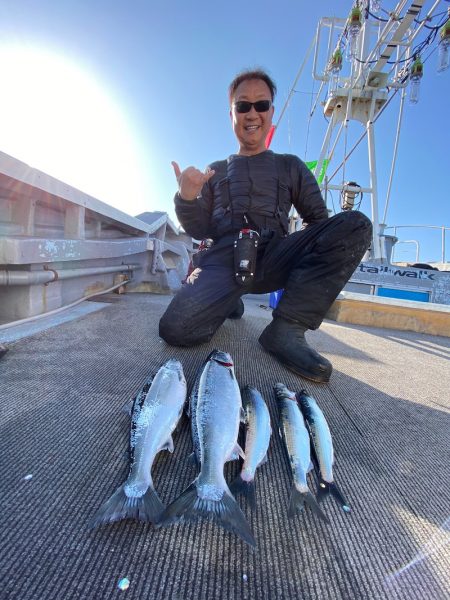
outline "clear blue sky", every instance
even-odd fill
[[[125,2],[97,0],[58,1],[3,0],[0,7],[1,36],[0,46],[11,43],[31,49],[39,48],[77,65],[110,96],[123,115],[138,154],[144,201],[136,202],[124,192],[119,198],[101,194],[100,199],[132,215],[147,210],[167,210],[173,219],[172,197],[177,187],[169,161],[176,160],[183,167],[193,165],[203,168],[210,162],[227,156],[237,150],[228,115],[227,85],[236,73],[245,67],[261,66],[268,70],[278,85],[277,111],[281,110],[321,16],[347,16],[352,3],[343,0],[310,2],[283,0],[278,2],[230,0],[226,2],[145,0]],[[436,73],[437,55],[436,51],[426,63],[419,105],[406,104],[388,224],[411,224],[450,225],[450,194],[446,181],[450,167],[448,109],[450,102],[450,70],[440,75]],[[310,126],[306,157],[307,115],[313,83],[309,64],[272,144],[273,151],[294,153],[307,160],[316,159],[327,124],[319,111]],[[379,121],[376,129],[380,204],[384,204],[396,125],[398,103],[396,98]],[[420,239],[422,260],[438,259],[440,252],[440,234],[425,235],[412,231],[401,233],[401,239]],[[347,169],[346,178],[368,186],[366,145],[364,141]],[[81,173],[69,177],[55,167],[44,170],[97,197],[96,188],[88,189]],[[132,180],[134,174],[111,163],[111,167],[98,168],[98,178]],[[3,145],[0,137],[0,150],[27,161],[27,139],[22,148]],[[414,260],[414,245],[404,244],[398,248],[397,259]],[[69,133],[59,145],[58,154],[63,160],[71,141]],[[14,99],[14,86],[2,77],[2,87]],[[348,147],[359,135],[361,130],[356,126],[349,131]],[[33,87],[27,96],[31,107],[37,94],[46,93]],[[103,143],[114,153],[114,141],[104,132]],[[370,215],[370,203],[367,195],[360,208]],[[87,148],[92,144],[89,129],[82,134]],[[58,86],[65,88],[64,75],[57,75]],[[446,10],[450,3],[442,0],[438,13]],[[396,2],[384,0],[383,6],[390,10]],[[422,17],[433,2],[427,0]],[[85,168],[80,158],[79,169]],[[450,253],[447,242],[447,261]]]

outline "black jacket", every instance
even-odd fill
[[[259,230],[268,229],[283,235],[288,234],[288,221],[290,209],[293,204],[305,226],[328,219],[328,213],[315,178],[309,169],[298,157],[288,154],[276,154],[268,150],[252,156],[231,155],[228,159],[213,163],[209,166],[216,171],[214,176],[205,184],[199,197],[193,201],[185,201],[176,193],[175,200],[176,214],[185,231],[195,239],[211,238],[217,240],[246,226]]]

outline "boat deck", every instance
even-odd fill
[[[256,339],[271,317],[266,298],[247,297],[244,319],[225,323],[212,342],[193,349],[171,348],[158,337],[158,320],[170,300],[169,296],[131,294],[106,296],[95,305],[99,310],[13,342],[0,364],[0,501],[3,524],[0,545],[1,599],[18,600],[145,598],[179,600],[325,598],[329,599],[382,598],[433,600],[450,597],[449,573],[450,507],[450,414],[450,338],[326,322],[308,337],[313,345],[333,362],[335,369],[329,384],[319,385],[303,380],[281,366],[262,350]],[[256,385],[267,401],[274,426],[268,461],[257,474],[257,509],[254,513],[239,500],[257,538],[258,550],[252,550],[236,536],[210,523],[182,524],[160,529],[128,520],[92,531],[87,528],[90,518],[126,477],[129,418],[121,409],[149,375],[171,356],[181,360],[190,387],[200,364],[214,347],[231,352],[239,383]],[[329,422],[335,446],[335,477],[353,509],[345,514],[330,497],[323,505],[331,524],[320,523],[308,509],[294,519],[286,518],[291,479],[277,425],[277,414],[272,387],[279,380],[295,391],[304,388],[317,399]],[[174,437],[175,453],[160,452],[153,469],[155,486],[164,504],[174,499],[196,476],[187,458],[191,448],[188,420],[184,416]],[[118,589],[118,581],[125,576],[131,582],[126,592]],[[227,480],[231,479],[239,466],[235,463],[226,466]]]

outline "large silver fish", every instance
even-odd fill
[[[201,376],[206,365],[210,359],[214,351],[208,355],[208,356],[203,363],[196,376],[193,388],[190,394],[189,402],[187,408],[187,415],[190,419],[191,429],[191,435],[193,447],[193,451],[189,456],[189,460],[193,462],[196,467],[200,470],[200,441],[197,423],[197,410],[199,394],[198,394]],[[226,460],[231,461],[239,459],[239,451],[234,451],[232,455]]]
[[[200,465],[200,441],[198,432],[197,421],[198,392],[202,370],[198,371],[190,396],[187,410],[187,414],[190,419],[192,444],[193,444],[193,450],[189,458],[199,469]],[[202,368],[204,368],[204,364]]]
[[[322,411],[313,397],[309,396],[305,389],[295,395],[304,418],[311,438],[314,455],[320,471],[318,492],[317,497],[319,503],[330,493],[340,505],[344,511],[349,512],[350,508],[342,493],[334,482],[333,474],[334,454],[332,439],[330,430],[324,415]]]
[[[240,473],[232,483],[230,487],[231,492],[236,495],[240,493],[244,494],[252,508],[256,508],[255,487],[254,479],[256,471],[259,466],[267,461],[267,452],[270,440],[271,432],[270,417],[268,409],[264,400],[259,391],[255,388],[247,385],[242,392],[242,399],[245,415],[246,432],[245,451],[245,459]]]
[[[283,383],[276,383],[274,388],[277,399],[280,421],[280,432],[284,441],[293,477],[293,483],[287,516],[292,517],[307,504],[321,519],[328,521],[315,499],[308,486],[307,475],[312,468],[310,450],[310,438],[302,415],[297,404],[295,392],[290,391]]]
[[[200,442],[197,423],[197,409],[199,394],[198,394],[201,376],[205,367],[210,359],[214,351],[213,351],[207,357],[198,371],[195,380],[194,385],[190,394],[189,401],[187,408],[187,415],[190,419],[191,429],[191,435],[193,447],[193,451],[189,457],[189,458],[199,470],[200,466]]]
[[[252,532],[243,514],[232,495],[224,478],[224,464],[235,453],[243,454],[237,443],[240,420],[242,416],[242,407],[239,387],[234,373],[232,357],[227,353],[215,349],[204,367],[199,383],[196,419],[200,445],[200,473],[194,481],[163,513],[159,525],[165,525],[177,522],[202,518],[214,521],[226,529],[235,533],[252,546],[256,545]]]
[[[91,527],[128,518],[156,523],[164,508],[154,488],[151,473],[152,464],[159,451],[166,449],[172,452],[174,448],[172,434],[180,418],[186,397],[186,383],[181,363],[172,358],[160,368],[154,378],[148,379],[134,400],[131,417],[129,474],[126,480],[100,509],[91,521]]]

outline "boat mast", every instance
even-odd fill
[[[345,180],[345,171],[347,156],[344,156],[342,167],[342,184],[331,185],[331,177],[326,183],[327,189],[340,191],[343,198],[349,197],[348,209],[353,208],[352,197],[361,192],[369,194],[371,199],[371,218],[373,226],[373,238],[371,250],[372,259],[380,261],[387,258],[384,240],[384,223],[380,223],[375,134],[375,124],[377,116],[390,97],[396,90],[388,80],[389,74],[385,69],[394,52],[401,48],[405,49],[409,58],[409,51],[412,41],[407,39],[407,33],[424,4],[426,0],[400,0],[381,31],[378,21],[370,18],[368,2],[356,2],[346,20],[331,18],[323,19],[319,22],[318,31],[325,29],[341,31],[336,45],[327,51],[325,71],[318,73],[317,59],[314,64],[313,75],[318,80],[329,80],[329,92],[324,108],[324,113],[330,120],[315,173],[317,178],[328,151],[333,129],[340,123],[346,140],[350,121],[358,121],[364,126],[367,137],[369,187],[363,188]],[[342,77],[342,55],[346,51],[350,65],[350,74]],[[319,52],[320,32],[317,36],[316,59]],[[410,4],[404,15],[400,17],[407,4]]]
[[[426,23],[430,20],[441,0],[436,0],[424,18],[419,21],[418,16],[426,0],[399,0],[394,9],[385,18],[377,19],[371,11],[373,0],[356,0],[347,18],[327,17],[320,19],[312,43],[314,47],[313,78],[321,82],[321,89],[328,84],[328,94],[324,106],[324,114],[328,121],[328,125],[314,172],[317,179],[323,170],[325,160],[331,161],[338,141],[344,136],[344,157],[338,168],[319,185],[327,199],[327,190],[337,190],[341,193],[343,211],[355,208],[355,199],[360,193],[369,194],[371,201],[371,218],[373,226],[373,239],[370,253],[373,260],[382,261],[387,259],[384,232],[394,167],[397,154],[405,87],[412,81],[413,68],[416,60],[422,64],[412,49],[413,43]],[[402,96],[388,193],[381,222],[380,217],[375,136],[375,125],[377,120],[399,90]],[[348,159],[356,147],[367,136],[369,187],[363,187],[352,181],[346,181],[346,168]],[[364,128],[364,132],[351,150],[347,152],[349,126],[351,121],[358,121]],[[288,105],[304,65],[304,60],[276,125],[271,133],[269,143]],[[338,171],[342,171],[341,183],[331,183]],[[338,125],[338,130],[333,141],[333,134]]]

